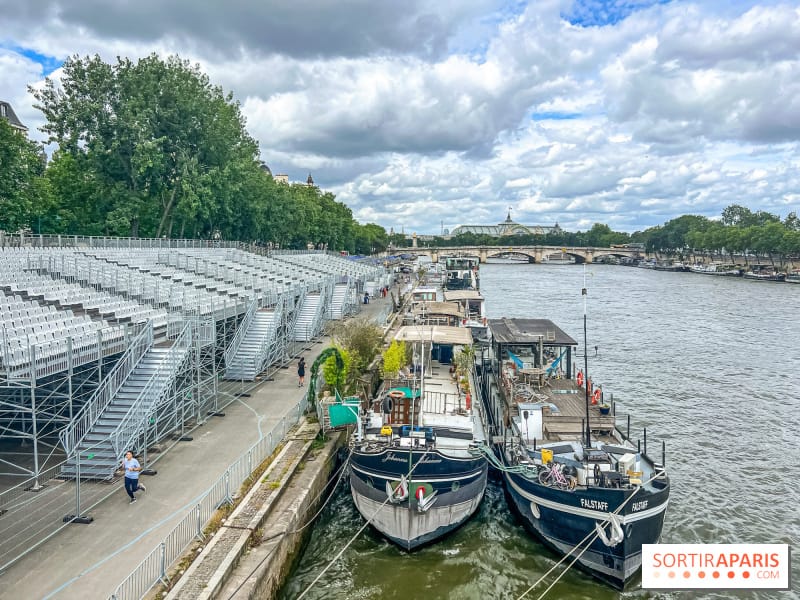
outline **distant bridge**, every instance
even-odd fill
[[[429,256],[432,262],[438,262],[440,257],[453,256],[478,256],[481,263],[485,263],[489,258],[508,258],[525,259],[531,263],[539,263],[546,262],[546,258],[554,255],[558,257],[567,256],[572,257],[578,264],[591,263],[601,256],[627,257],[634,258],[644,256],[644,251],[637,249],[619,248],[583,247],[563,246],[461,246],[453,247],[419,248],[421,247],[399,248],[394,252],[405,254],[412,254],[416,256]]]

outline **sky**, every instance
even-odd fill
[[[407,233],[437,234],[461,224],[497,224],[507,217],[526,225],[558,225],[569,231],[585,231],[598,222],[631,234],[688,213],[716,218],[732,203],[784,217],[800,205],[800,5],[779,2],[618,0],[291,0],[191,0],[0,0],[0,99],[10,102],[32,138],[43,141],[42,119],[26,86],[41,86],[45,77],[58,78],[65,58],[98,54],[105,60],[176,54],[199,64],[213,82],[234,95],[270,169],[303,183],[311,172],[316,184],[352,209],[356,220]]]

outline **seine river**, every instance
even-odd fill
[[[594,380],[615,395],[618,415],[630,412],[633,438],[646,426],[649,446],[665,439],[672,494],[661,541],[671,543],[787,543],[797,550],[800,533],[800,285],[601,265],[587,267],[589,369]],[[445,540],[410,554],[397,549],[367,527],[304,597],[319,599],[517,599],[559,559],[530,538],[508,508],[501,485],[494,480],[476,517]],[[481,284],[490,317],[550,318],[575,339],[582,341],[584,268],[576,265],[486,264],[481,268]],[[298,597],[363,524],[343,483],[315,526],[310,543],[280,598]],[[545,598],[800,598],[800,560],[793,560],[793,592],[738,591],[654,593],[635,588],[620,595],[576,570],[568,572]],[[538,599],[549,581],[523,597]]]

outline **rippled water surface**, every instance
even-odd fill
[[[795,550],[800,539],[800,320],[800,285],[746,281],[739,279],[599,265],[587,267],[589,368],[594,380],[614,394],[619,414],[630,413],[633,438],[646,426],[649,445],[665,439],[672,494],[661,541],[672,543],[790,543]],[[531,538],[508,510],[500,482],[491,482],[479,513],[461,529],[440,542],[410,554],[391,545],[367,527],[305,595],[305,599],[509,599],[518,598],[559,559]],[[584,268],[574,265],[511,265],[483,264],[481,285],[490,317],[549,318],[582,343],[583,288]],[[364,524],[343,484],[323,513],[300,563],[280,596],[287,599],[299,596]],[[799,598],[798,592],[734,592],[653,594],[635,588],[620,595],[579,572],[569,571],[545,598]],[[549,584],[549,580],[524,596],[536,600]],[[800,587],[800,562],[795,557],[792,579]]]

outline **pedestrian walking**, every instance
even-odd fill
[[[136,502],[135,492],[140,491],[145,492],[147,488],[139,483],[139,478],[142,467],[131,451],[127,451],[122,462],[125,470],[125,489],[130,499],[130,503]]]
[[[302,387],[304,385],[305,369],[305,360],[302,356],[299,361],[297,369],[298,379],[298,387]]]

